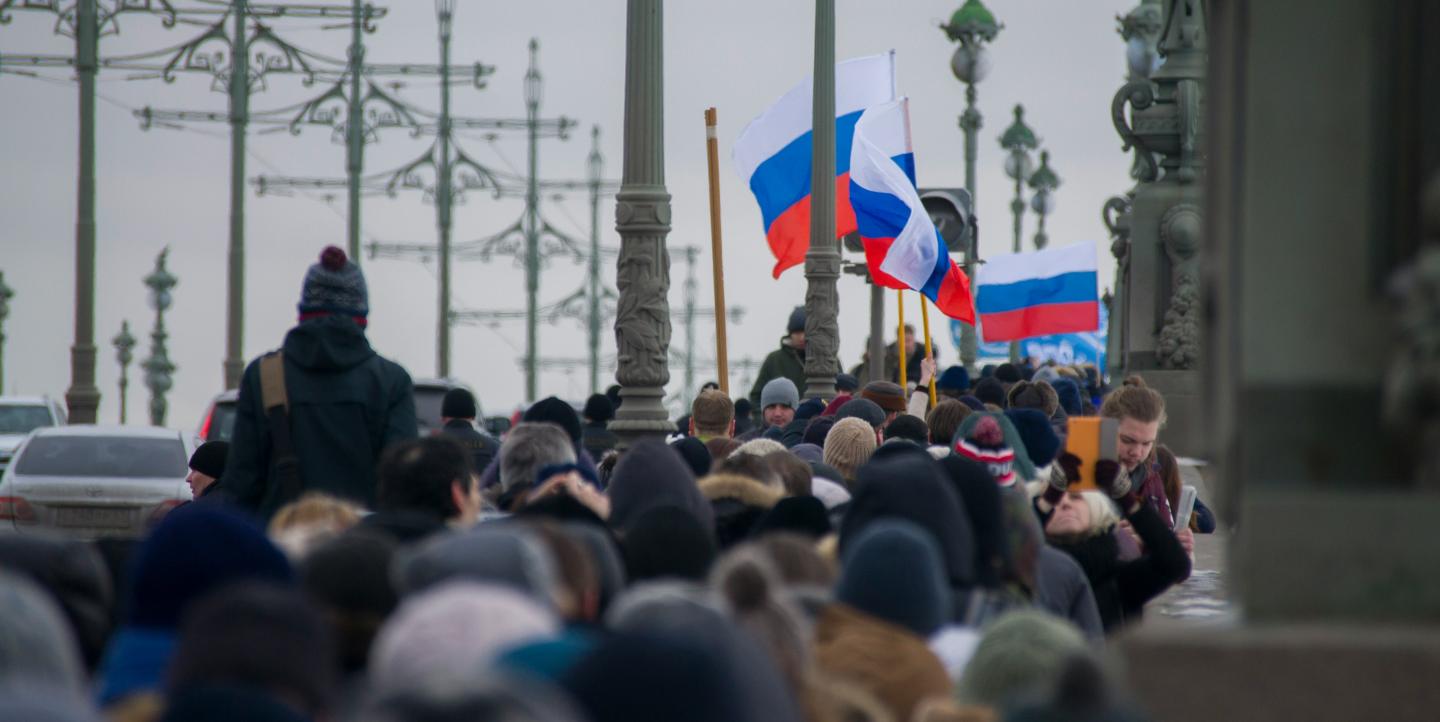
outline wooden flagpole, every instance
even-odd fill
[[[930,327],[928,316],[928,302],[923,293],[918,295],[920,295],[926,358],[933,363],[934,358],[932,349]],[[937,403],[936,380],[936,374],[932,372],[929,383],[929,393],[930,407],[934,408]]]
[[[903,290],[897,288],[897,307],[898,315],[897,338],[897,351],[899,372],[898,377],[900,386],[903,393],[908,395],[907,384],[907,365],[904,342],[904,332],[905,322],[904,311]]]
[[[725,304],[719,178],[719,170],[716,108],[710,107],[704,111],[706,130],[706,145],[708,166],[709,202],[711,221],[713,283],[716,335],[718,379],[722,393],[729,395],[728,354],[726,330],[726,308]],[[687,349],[687,353],[694,353],[695,349]]]

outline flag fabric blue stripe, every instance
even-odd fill
[[[852,182],[850,187],[851,204],[855,211],[858,233],[864,238],[895,238],[909,221],[911,210],[902,200],[890,194],[872,191]],[[891,159],[904,170],[913,182],[914,174],[914,153],[906,153]]]
[[[1029,279],[1007,284],[992,285],[981,285],[977,291],[976,304],[977,311],[982,314],[1001,313],[1044,304],[1069,303],[1097,301],[1097,273],[1092,271],[1066,273],[1047,278]]]
[[[812,132],[807,131],[758,166],[750,179],[749,184],[760,205],[764,226],[768,230],[776,218],[811,193]],[[851,149],[855,124],[863,113],[863,110],[836,117],[836,177],[849,173]]]
[[[937,228],[934,235],[938,251],[935,267],[931,275],[922,288],[918,290],[925,295],[932,301],[937,301],[941,286],[953,262]]]

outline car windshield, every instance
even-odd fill
[[[22,452],[15,471],[19,475],[151,478],[184,478],[187,472],[187,460],[179,437],[172,439],[120,437],[62,436],[40,436],[31,439]]]
[[[208,428],[208,435],[206,441],[218,440],[227,442],[231,441],[234,430],[237,406],[234,402],[224,402],[215,404]]]
[[[440,428],[441,411],[443,400],[449,389],[438,387],[415,387],[413,394],[415,404],[418,430],[421,436],[428,435],[432,430]]]
[[[38,427],[53,426],[54,422],[48,409],[41,405],[14,405],[12,406],[0,406],[0,434],[27,434]]]

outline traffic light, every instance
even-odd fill
[[[951,253],[967,254],[976,230],[976,225],[970,193],[962,188],[921,188],[919,192],[922,203]]]

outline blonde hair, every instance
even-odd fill
[[[270,522],[267,530],[270,537],[292,560],[300,559],[319,543],[336,536],[354,526],[360,521],[363,510],[358,504],[320,492],[309,492],[280,508]]]
[[[1157,391],[1148,387],[1140,376],[1132,375],[1126,379],[1121,387],[1108,394],[1103,401],[1100,411],[1101,417],[1117,419],[1131,418],[1144,423],[1158,422],[1162,427],[1166,420],[1165,401],[1162,395]]]

